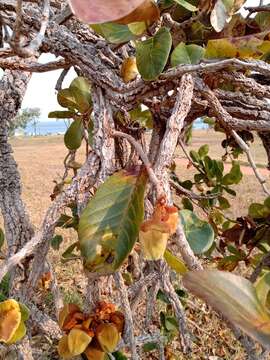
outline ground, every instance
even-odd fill
[[[15,138],[11,140],[16,160],[22,177],[23,191],[22,195],[34,226],[39,227],[45,214],[46,210],[51,203],[50,196],[54,185],[52,180],[59,180],[63,172],[63,160],[67,152],[64,146],[62,136],[47,136],[49,137],[23,138]],[[215,314],[200,302],[189,298],[187,302],[188,322],[195,335],[194,355],[188,359],[207,359],[211,360],[226,359],[239,360],[244,358],[241,348]],[[56,269],[59,282],[67,302],[82,302],[84,284],[82,275],[82,268],[78,260],[75,265],[71,263],[65,264],[61,263],[58,251],[51,250],[50,257]],[[265,198],[262,190],[253,174],[251,169],[247,166],[245,156],[241,156],[241,162],[245,165],[242,170],[244,174],[241,184],[235,187],[238,194],[237,199],[232,201],[232,207],[227,214],[233,217],[245,214],[250,203]],[[209,144],[211,157],[220,159],[224,151],[219,142],[223,138],[221,134],[206,130],[196,130],[194,134],[192,143],[189,148],[197,149],[205,143]],[[267,162],[263,147],[257,138],[251,149],[256,162],[269,183],[269,176],[265,166]],[[192,175],[192,170],[187,169],[187,163],[182,152],[178,150],[175,159],[177,167],[176,171],[183,178],[187,178]],[[76,234],[70,229],[63,231],[57,231],[65,236],[65,243],[61,248],[61,253],[72,241],[76,240]],[[40,303],[52,304],[50,292],[40,292]],[[40,359],[54,359],[53,355],[46,353],[46,345],[39,353]],[[154,355],[145,355],[144,359],[155,359]],[[177,359],[186,359],[178,355]],[[226,167],[230,168],[229,162]],[[79,157],[83,157],[82,152]],[[2,221],[0,216],[0,226]]]

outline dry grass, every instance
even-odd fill
[[[23,186],[22,196],[34,226],[39,227],[45,214],[46,210],[51,203],[50,196],[54,185],[52,181],[59,178],[63,172],[63,159],[66,153],[61,135],[52,137],[20,138],[10,140],[14,150],[14,155],[20,170]],[[194,355],[188,359],[208,359],[212,360],[225,359],[232,359],[239,360],[244,358],[241,348],[231,335],[230,331],[224,326],[216,315],[208,310],[201,302],[192,300],[188,304],[187,308],[190,325],[194,333]],[[65,265],[61,264],[58,252],[51,250],[50,257],[56,269],[59,280],[67,301],[81,302],[83,295],[84,284],[82,274],[82,267],[78,260],[75,264],[69,263]],[[263,199],[264,195],[257,181],[254,176],[245,174],[242,183],[234,188],[238,194],[238,198],[232,201],[232,206],[228,214],[233,217],[245,214],[250,203]],[[197,149],[207,142],[210,146],[210,156],[217,158],[222,157],[223,150],[220,145],[221,134],[214,133],[203,130],[195,132],[191,148]],[[181,151],[176,155],[177,171],[183,180],[192,176],[192,170],[187,170]],[[266,158],[263,147],[256,141],[252,148],[256,162],[261,165],[266,164]],[[65,242],[61,250],[65,249],[67,245],[76,240],[76,234],[71,230],[64,230]],[[48,292],[42,298],[43,303],[51,304],[53,302]],[[54,359],[53,355],[44,354],[38,359]],[[143,359],[150,359],[150,355],[146,355]],[[187,359],[178,355],[177,359]],[[244,155],[240,160],[245,161]],[[243,172],[251,173],[248,170]]]

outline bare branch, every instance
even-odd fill
[[[55,61],[50,62],[43,64],[41,64],[36,62],[22,61],[18,61],[18,59],[11,58],[7,59],[0,58],[0,68],[5,69],[15,70],[19,70],[29,72],[34,72],[41,73],[45,72],[52,71],[63,68],[67,71],[70,67],[72,65],[65,60],[66,59],[62,59]]]
[[[149,160],[147,156],[143,150],[141,146],[131,135],[118,131],[113,131],[111,136],[120,137],[121,137],[129,141],[132,146],[133,146],[139,155],[145,166],[147,170],[151,183],[153,184],[157,191],[158,197],[159,199],[163,194],[164,192],[161,186],[160,182],[156,176],[154,171],[153,170],[152,165]]]
[[[266,180],[262,177],[257,168],[253,158],[251,154],[249,146],[245,143],[243,139],[237,134],[235,130],[232,130],[231,132],[236,141],[242,150],[245,152],[251,167],[252,167],[253,170],[255,175],[262,187],[264,191],[267,195],[270,195],[270,191],[268,189],[266,185]]]
[[[124,333],[125,335],[125,339],[127,339],[130,346],[131,354],[131,360],[139,360],[136,347],[136,342],[134,334],[133,319],[131,310],[128,297],[127,289],[126,289],[122,275],[118,272],[114,274],[114,278],[116,283],[116,286],[120,294],[120,300],[122,304],[124,310],[125,316],[125,329]]]

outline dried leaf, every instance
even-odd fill
[[[120,339],[120,335],[118,330],[116,326],[113,324],[104,323],[99,325],[96,330],[96,336],[101,347],[103,351],[108,352],[110,353],[114,351]]]
[[[160,16],[160,12],[158,6],[151,0],[145,0],[143,3],[132,12],[126,16],[122,18],[115,21],[116,22],[120,24],[126,24],[124,25],[130,24],[136,22],[147,22],[149,25],[158,20]]]
[[[134,57],[129,57],[124,60],[121,67],[121,76],[123,79],[125,83],[127,83],[135,79],[139,72],[138,71],[136,63],[136,58]]]
[[[87,23],[102,23],[116,20],[121,18],[129,14],[133,11],[145,1],[143,0],[101,0],[97,1],[81,0],[69,0],[70,5],[73,12],[79,19]]]

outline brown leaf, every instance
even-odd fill
[[[69,0],[69,3],[74,14],[77,17],[81,20],[87,23],[94,24],[114,21],[123,17],[129,14],[133,11],[145,1],[143,0],[100,0],[96,1],[82,0]]]
[[[138,7],[132,12],[126,16],[123,17],[115,21],[117,23],[127,25],[125,24],[130,24],[136,22],[148,22],[146,23],[151,24],[160,18],[160,12],[158,6],[151,0],[146,0]]]

